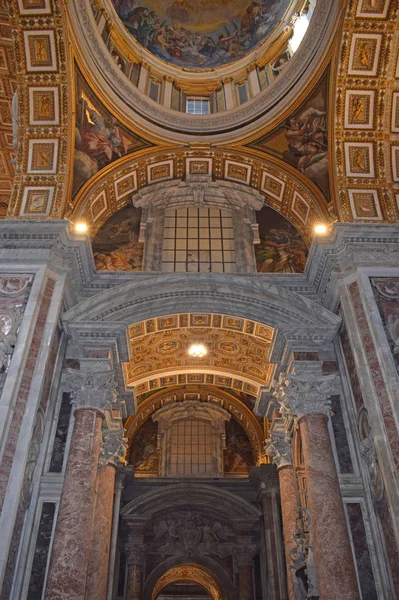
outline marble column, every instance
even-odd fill
[[[127,576],[126,591],[125,597],[129,600],[141,600],[143,579],[143,568],[145,556],[145,548],[142,544],[137,546],[128,548],[127,553],[128,572]]]
[[[109,570],[113,506],[116,470],[124,461],[126,450],[126,441],[123,435],[123,431],[119,430],[115,432],[107,430],[103,437],[103,454],[100,460],[95,510],[94,514],[90,556],[86,588],[86,600],[107,600],[107,587]]]
[[[115,577],[116,556],[118,533],[118,531],[121,499],[124,475],[119,471],[116,477],[114,502],[113,511],[113,519],[112,526],[111,543],[109,565],[109,569],[107,595],[107,600],[113,600],[113,594]]]
[[[237,559],[239,578],[239,600],[254,600],[253,564],[254,549],[250,546],[242,545],[244,546],[237,551]]]
[[[336,379],[335,375],[323,376],[310,370],[308,375],[281,374],[275,393],[283,411],[292,414],[299,424],[302,442],[307,484],[308,507],[310,514],[310,536],[312,540],[316,564],[319,595],[323,600],[334,600],[338,597],[343,600],[356,600],[360,599],[352,552],[341,493],[328,428],[328,422],[331,404],[330,397],[336,390]]]
[[[72,598],[76,600],[84,600],[91,543],[98,463],[102,436],[102,425],[104,414],[113,398],[114,388],[112,372],[85,372],[70,370],[69,375],[70,388],[73,396],[75,422],[70,446],[52,550],[45,595],[45,600],[66,600]]]
[[[281,433],[271,432],[270,437],[266,442],[265,447],[266,454],[272,457],[274,463],[276,464],[279,477],[283,530],[287,578],[287,588],[289,600],[296,600],[291,573],[292,558],[291,553],[295,547],[294,536],[296,531],[298,515],[298,509],[297,486],[292,461],[290,437]]]

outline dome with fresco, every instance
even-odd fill
[[[188,70],[214,69],[243,58],[250,52],[266,42],[275,30],[289,24],[299,7],[297,2],[290,0],[112,0],[115,11],[131,36],[144,48],[160,59]]]

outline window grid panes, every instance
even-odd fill
[[[213,475],[215,471],[213,457],[214,437],[212,426],[208,423],[197,420],[180,420],[172,425],[171,430],[171,447],[169,475],[176,476],[202,476]]]
[[[188,114],[201,115],[205,115],[210,114],[210,104],[209,99],[192,98],[188,98],[186,102],[186,111]]]
[[[231,273],[236,271],[235,254],[235,245],[233,233],[233,223],[231,215],[228,211],[222,211],[218,209],[203,207],[199,208],[191,207],[174,210],[169,210],[165,212],[162,260],[162,271],[167,272],[179,271],[184,272],[226,272]]]

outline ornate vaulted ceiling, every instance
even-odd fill
[[[336,33],[332,56],[330,92],[331,105],[327,121],[331,124],[328,146],[328,170],[337,188],[331,192],[331,205],[340,221],[374,222],[395,221],[398,217],[399,152],[398,141],[399,74],[397,44],[398,6],[393,0],[353,0],[341,8],[342,22],[337,11],[333,25],[341,28]],[[4,19],[7,11],[15,33],[13,40],[17,58],[16,80],[18,85],[19,127],[25,134],[18,147],[18,171],[8,213],[13,217],[44,219],[63,216],[71,196],[71,171],[70,167],[73,117],[71,75],[72,59],[67,40],[73,38],[77,53],[83,34],[75,31],[77,19],[87,8],[85,0],[75,0],[68,4],[68,22],[63,4],[40,0],[34,3],[15,0],[1,3]],[[289,106],[297,108],[316,83],[314,76],[328,61],[328,52],[314,46],[316,36],[312,35],[293,65],[263,93],[258,95],[248,106],[211,116],[198,128],[195,120],[140,100],[140,114],[126,109],[127,87],[114,63],[113,77],[119,91],[119,99],[114,93],[107,95],[99,74],[90,78],[106,107],[123,116],[124,126],[129,121],[132,128],[144,129],[144,120],[154,132],[159,130],[161,120],[169,129],[163,129],[162,144],[177,145],[200,139],[199,130],[206,131],[208,151],[219,152],[211,144],[235,145],[236,156],[245,154],[240,143],[245,140],[249,143],[273,130],[289,116]],[[3,166],[0,176],[0,196],[8,201],[13,172],[10,162],[11,120],[9,104],[11,91],[11,86],[3,92],[2,124],[8,131],[2,147]],[[325,28],[326,23],[331,23],[331,15],[323,12],[330,3],[320,2],[320,18],[312,25],[325,49],[334,35],[333,28]],[[101,199],[100,178],[96,178],[101,219],[96,212],[99,226],[106,209],[111,213],[118,209],[117,192],[106,208]],[[2,25],[2,39],[8,48],[1,72],[14,78],[10,61],[11,38]],[[97,46],[93,44],[90,53],[79,52],[87,70],[96,57]],[[148,166],[144,163],[138,171],[137,187],[147,184]],[[270,192],[277,194],[281,186],[277,181],[266,197],[270,203],[279,201]],[[294,165],[302,183],[310,166],[302,162],[299,169]],[[293,219],[287,212],[293,208],[290,201],[274,207]],[[264,149],[274,155],[278,148],[268,139]],[[298,81],[292,79],[295,70],[303,83],[299,94]],[[177,120],[186,127],[184,135],[177,132]],[[182,171],[183,158],[176,165],[176,175]],[[303,61],[307,62],[310,71],[299,71]],[[285,99],[284,109],[276,102],[277,96]],[[314,51],[314,63],[305,53]],[[319,214],[327,215],[326,204]],[[264,110],[261,118],[258,109],[261,104]],[[255,113],[256,119],[246,128]],[[200,143],[198,152],[205,151]],[[325,30],[321,34],[322,18]],[[104,62],[104,73],[109,63]]]
[[[249,320],[217,314],[182,314],[162,317],[131,325],[128,330],[130,353],[130,361],[124,365],[125,385],[135,387],[136,396],[155,389],[182,384],[204,384],[228,387],[256,396],[260,386],[269,385],[273,372],[273,367],[268,360],[273,337],[273,329]],[[202,358],[191,357],[188,353],[190,345],[199,342],[204,344],[208,351],[206,356]]]
[[[176,65],[192,69],[207,68],[215,68],[243,57],[254,48],[263,42],[282,21],[289,22],[289,18],[298,2],[290,0],[261,0],[257,2],[250,0],[233,0],[229,2],[218,0],[202,0],[198,2],[194,0],[141,0],[128,3],[121,0],[112,0],[116,12],[133,38],[143,47],[159,58]]]

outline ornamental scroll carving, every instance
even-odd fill
[[[299,376],[285,373],[281,373],[278,381],[275,385],[275,390],[273,395],[279,403],[281,408],[279,412],[291,414],[298,419],[306,415],[314,413],[321,413],[329,416],[331,407],[331,397],[337,390],[338,380],[336,374],[325,376],[315,377],[313,373],[309,373],[308,377],[303,375]]]
[[[288,435],[280,434],[275,432],[271,432],[269,439],[266,440],[264,448],[265,448],[265,453],[272,458],[273,462],[276,464],[277,468],[292,465],[292,457],[290,437]]]
[[[291,551],[291,558],[292,562],[289,568],[292,577],[294,593],[296,600],[305,600],[309,598],[319,597],[317,578],[315,559],[314,555],[312,533],[310,515],[309,511],[303,507],[299,507],[300,519],[296,522],[298,523],[296,531],[293,536],[295,545]]]
[[[100,468],[108,465],[112,465],[116,467],[123,466],[127,464],[126,456],[128,447],[128,441],[124,434],[124,430],[111,431],[107,429],[103,431],[103,436],[100,453],[99,466]]]

